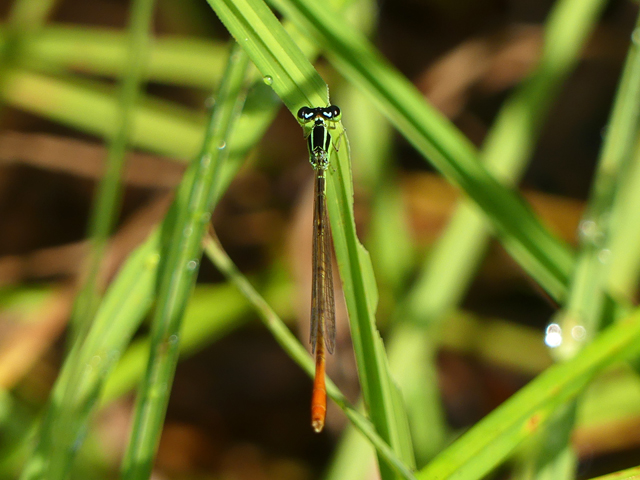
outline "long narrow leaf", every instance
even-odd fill
[[[476,480],[481,478],[501,463],[524,439],[544,426],[558,407],[575,398],[595,375],[615,362],[633,358],[640,353],[640,311],[636,310],[631,316],[610,327],[571,360],[549,368],[481,421],[417,474],[418,479],[461,480]]]
[[[328,201],[335,249],[348,308],[357,364],[364,397],[376,429],[383,438],[388,441],[405,462],[413,464],[407,421],[396,388],[392,383],[381,339],[375,325],[374,314],[377,302],[377,294],[369,257],[357,238],[353,213],[353,196],[347,138],[339,126],[335,135],[345,147],[340,148],[335,157],[338,161],[335,171],[331,171],[328,189]],[[265,4],[258,0],[208,0],[227,28],[247,52],[251,59],[292,113],[303,105],[320,106],[327,105],[327,87],[297,46]],[[382,462],[381,469],[382,478],[390,478],[393,474],[391,468]]]
[[[205,241],[205,251],[216,266],[251,302],[265,325],[288,355],[313,379],[315,372],[315,364],[304,348],[260,294],[256,291],[247,279],[242,275],[215,238],[209,237]],[[327,378],[327,392],[331,399],[337,403],[358,430],[369,439],[371,443],[402,478],[410,479],[414,478],[409,468],[395,455],[393,451],[375,431],[371,423],[349,404],[345,397],[331,380]]]
[[[187,299],[193,288],[202,251],[201,240],[210,216],[210,211],[215,199],[215,188],[219,187],[219,166],[227,156],[226,143],[240,113],[245,96],[241,94],[249,59],[239,51],[234,51],[231,55],[201,153],[191,165],[179,190],[161,234],[161,263],[158,274],[158,298],[153,320],[151,349],[146,374],[140,387],[137,399],[131,438],[123,463],[123,478],[128,480],[148,478],[151,472],[152,464],[158,445],[178,357],[179,334]]]
[[[414,86],[385,60],[366,39],[326,6],[310,0],[273,0],[274,4],[301,29],[312,32],[327,51],[328,58],[347,78],[364,90],[402,134],[439,170],[452,182],[462,188],[471,199],[475,201],[489,219],[507,249],[523,268],[529,272],[552,297],[561,302],[566,295],[568,280],[574,261],[572,253],[565,244],[546,230],[521,198],[512,191],[504,187],[481,165],[476,151],[469,141],[438,112],[428,104]]]

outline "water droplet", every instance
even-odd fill
[[[556,323],[552,323],[547,326],[544,342],[545,340],[545,344],[551,348],[555,348],[560,346],[562,342],[562,330],[560,326]]]
[[[210,154],[206,154],[201,157],[200,163],[202,167],[208,167],[211,162],[211,158]]]
[[[190,271],[196,270],[198,263],[196,260],[189,260],[191,261],[187,262],[186,268]]]
[[[225,149],[227,145],[226,146],[226,142],[223,141],[218,147],[219,150],[221,150]]]
[[[597,228],[596,227],[596,223],[592,220],[582,220],[579,225],[579,228],[580,234],[588,238],[593,236],[596,232]]]
[[[201,221],[202,223],[206,223],[210,221],[211,215],[211,213],[209,212],[203,212],[201,216]]]
[[[93,366],[98,366],[101,362],[102,360],[101,356],[97,355],[94,355],[91,361]]]
[[[178,343],[179,338],[177,334],[176,336],[175,334],[169,337],[168,341],[170,345],[174,345]]]
[[[578,341],[582,341],[586,340],[587,332],[584,326],[580,325],[575,325],[571,330],[571,334],[574,340]]]
[[[640,45],[640,28],[636,28],[632,33],[631,38],[632,42],[636,44],[636,45]]]
[[[579,230],[581,241],[585,242],[597,247],[601,244],[604,238],[603,232],[598,224],[593,220],[582,220],[579,225]]]
[[[263,77],[263,80],[266,85],[272,85],[273,83],[273,78],[269,75],[267,75]]]
[[[215,97],[211,96],[205,100],[205,108],[210,109],[212,109],[215,105],[216,102]]]
[[[183,232],[183,236],[187,237],[191,235],[193,233],[193,229],[192,226],[188,226],[184,228]]]
[[[609,261],[611,257],[611,250],[605,248],[605,249],[600,250],[598,254],[598,260],[603,264],[607,264]]]

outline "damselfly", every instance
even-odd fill
[[[312,272],[312,295],[310,341],[315,358],[316,367],[311,406],[312,427],[317,433],[323,430],[326,414],[325,350],[332,354],[335,347],[335,305],[333,288],[331,234],[327,211],[326,192],[326,172],[330,162],[332,139],[329,129],[335,129],[335,122],[339,120],[340,110],[336,105],[315,108],[301,107],[297,115],[303,124],[314,122],[307,136],[310,162],[315,171],[313,231]]]

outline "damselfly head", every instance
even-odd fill
[[[302,107],[298,110],[297,117],[305,123],[313,119],[316,121],[329,120],[335,121],[339,120],[341,113],[340,109],[335,105],[331,105],[327,107],[318,107],[314,108],[306,107]]]

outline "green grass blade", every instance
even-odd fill
[[[543,123],[562,83],[575,66],[582,48],[590,34],[605,3],[603,0],[565,0],[556,3],[548,19],[545,30],[542,56],[535,70],[518,88],[501,109],[480,153],[481,158],[489,171],[508,186],[517,183],[532,153]],[[462,203],[456,210],[447,228],[436,244],[422,270],[422,274],[407,299],[406,313],[425,322],[436,321],[460,302],[480,262],[488,242],[490,230],[484,219],[474,207]]]
[[[83,381],[86,377],[83,370],[95,367],[89,358],[82,358],[82,353],[88,351],[83,346],[97,310],[100,297],[98,276],[107,241],[118,213],[122,187],[120,183],[124,164],[125,153],[131,122],[131,109],[136,100],[140,86],[140,67],[148,38],[154,2],[150,0],[137,0],[133,5],[130,24],[129,61],[126,75],[123,81],[115,134],[109,146],[106,175],[100,183],[90,221],[91,250],[85,283],[76,301],[72,315],[72,322],[74,327],[73,346],[66,363],[67,369],[61,380],[42,430],[40,442],[37,453],[47,466],[42,469],[52,479],[62,479],[68,477],[74,456],[73,444],[88,414],[86,410],[69,408],[77,398],[83,396]],[[38,472],[38,468],[27,467],[26,472]],[[93,388],[88,395],[95,394]],[[95,386],[95,380],[90,386]]]
[[[60,79],[18,69],[12,69],[6,73],[5,80],[0,87],[0,91],[7,104],[90,134],[108,138],[113,135],[116,122],[117,102],[106,86],[91,82],[69,79]],[[204,122],[201,117],[183,108],[163,102],[146,100],[135,108],[130,141],[132,145],[175,158],[184,159],[195,157],[202,143]]]
[[[146,374],[140,387],[137,399],[130,442],[124,458],[122,479],[148,479],[159,441],[178,356],[179,333],[187,299],[193,288],[202,251],[201,242],[215,197],[214,189],[219,188],[218,167],[227,156],[226,143],[240,113],[244,99],[242,92],[249,59],[238,49],[234,49],[230,56],[228,67],[222,82],[216,105],[200,156],[192,163],[176,195],[176,199],[161,232],[161,262],[158,274],[158,294],[152,327],[152,343]]]
[[[100,306],[94,324],[79,356],[79,365],[90,365],[93,358],[107,358],[105,353],[122,352],[143,318],[147,313],[153,299],[159,251],[157,232],[149,237],[129,258],[110,287]],[[85,428],[87,417],[94,407],[105,379],[111,371],[112,362],[103,362],[92,366],[92,375],[88,375],[79,383],[74,397],[67,404],[60,400],[70,376],[68,372],[72,364],[67,361],[63,368],[63,373],[57,381],[46,421],[53,421],[52,425],[44,425],[40,443],[46,443],[44,451],[33,456],[25,472],[46,468],[45,459],[50,457],[50,451],[57,446],[62,449],[75,443],[80,437],[80,430]],[[249,93],[239,127],[249,129],[231,136],[237,144],[231,146],[228,161],[220,173],[221,183],[215,198],[216,203],[239,168],[248,149],[264,132],[274,115],[277,104],[267,86],[260,80]],[[136,344],[126,352],[107,383],[103,400],[108,400],[129,390],[142,375],[144,368],[144,359],[148,354],[148,346]],[[234,321],[234,311],[227,311],[228,316],[216,316],[207,324],[187,324],[181,346],[188,348],[204,338],[210,339]],[[71,428],[59,426],[66,420],[75,418],[79,420]],[[211,292],[210,298],[220,298]]]
[[[635,467],[622,471],[620,471],[605,475],[594,478],[590,480],[637,480],[640,476],[640,466],[637,467]]]
[[[375,325],[374,313],[377,301],[375,282],[368,254],[357,239],[353,214],[353,195],[348,148],[343,146],[335,156],[337,163],[335,171],[331,170],[327,196],[333,235],[334,245],[349,314],[355,352],[364,398],[377,431],[387,441],[407,464],[414,465],[405,411],[399,401],[399,393],[391,380],[381,339]],[[304,105],[327,105],[327,87],[320,77],[265,4],[257,0],[208,0],[225,25],[249,55],[254,63],[292,113]],[[394,471],[382,461],[381,472],[383,478],[390,478]],[[349,144],[342,129],[338,127],[335,137],[341,137],[342,145]]]
[[[62,371],[57,380],[38,435],[38,441],[35,452],[30,456],[20,478],[26,480],[43,478],[45,472],[51,478],[63,478],[73,459],[74,446],[81,440],[87,422],[103,383],[121,352],[128,343],[144,317],[153,300],[153,287],[155,283],[158,259],[158,234],[151,236],[147,242],[134,251],[103,299],[87,338],[82,345],[76,344],[64,363]]]
[[[125,75],[120,87],[119,102],[115,120],[114,133],[108,144],[106,169],[97,189],[89,222],[89,233],[91,249],[86,267],[86,280],[76,300],[71,318],[71,322],[76,340],[83,341],[95,314],[101,295],[101,290],[98,277],[100,268],[106,249],[109,236],[118,217],[123,187],[122,180],[125,163],[125,157],[133,119],[133,106],[137,101],[141,87],[141,75],[150,39],[149,35],[154,5],[154,0],[137,0],[132,4],[129,32],[127,65]]]
[[[581,242],[575,270],[572,278],[566,308],[556,315],[555,320],[562,329],[562,342],[554,351],[556,357],[563,360],[571,358],[589,341],[596,336],[602,327],[611,321],[613,313],[611,300],[606,291],[606,285],[609,263],[605,255],[612,255],[609,246],[609,231],[612,205],[621,179],[626,177],[626,170],[634,146],[640,112],[640,50],[632,44],[626,61],[604,144],[602,149],[589,202],[581,223]],[[544,435],[546,440],[562,438],[565,444],[550,450],[540,452],[541,457],[536,463],[546,462],[540,468],[539,477],[543,478],[555,467],[566,471],[564,477],[556,472],[556,478],[567,478],[568,465],[572,458],[574,469],[577,462],[569,441],[574,424],[574,411],[580,399],[576,399],[568,413],[560,413],[560,420],[549,426]],[[575,335],[576,328],[583,328],[584,335]],[[621,315],[626,307],[620,305],[617,314]],[[626,253],[622,250],[615,253],[622,256]]]
[[[235,329],[244,325],[249,318],[246,314],[251,311],[249,303],[234,286],[227,284],[201,285],[196,287],[185,312],[183,326],[180,335],[180,357],[185,358],[195,353]],[[143,376],[150,347],[150,338],[135,340],[123,355],[106,382],[101,400],[102,405],[107,404],[131,390]],[[281,311],[286,309],[291,293],[289,286],[280,282],[270,284],[265,294],[268,301]]]
[[[547,231],[520,197],[512,191],[504,187],[480,164],[477,152],[468,140],[438,112],[425,102],[424,98],[410,82],[383,59],[364,37],[346,24],[342,18],[323,5],[307,0],[273,0],[278,8],[301,29],[312,32],[327,51],[328,58],[349,80],[366,92],[402,134],[439,170],[451,181],[465,191],[478,205],[489,219],[507,249],[553,298],[560,301],[565,297],[569,277],[573,264],[573,255],[566,245]]]
[[[127,40],[125,34],[118,30],[80,26],[53,25],[48,26],[24,39],[20,64],[41,71],[54,71],[62,69],[109,77],[121,77],[125,69],[127,54]],[[143,67],[143,80],[161,83],[195,87],[208,90],[220,80],[223,72],[226,44],[204,39],[173,37],[167,36],[155,38]],[[0,31],[0,46],[4,40],[5,33]]]
[[[546,22],[542,55],[536,69],[528,76],[503,105],[485,141],[480,157],[490,172],[503,183],[511,186],[518,181],[532,153],[544,121],[562,83],[578,62],[579,55],[604,5],[603,0],[565,0],[556,3]],[[444,320],[447,314],[455,310],[465,294],[482,259],[490,237],[490,228],[477,208],[467,202],[460,202],[446,229],[434,246],[422,268],[421,274],[396,314],[396,319],[405,318],[431,326]],[[434,435],[430,434],[437,423],[430,416],[419,423],[416,444],[425,445],[431,453],[438,446],[433,444]],[[440,399],[438,391],[425,391],[426,398],[422,401],[422,405],[437,405]],[[416,331],[417,338],[423,337],[426,350],[437,330],[431,328],[421,333]],[[416,379],[413,383],[423,388],[414,387],[419,393],[428,382]]]
[[[205,240],[205,251],[215,265],[243,294],[253,305],[265,325],[287,354],[313,379],[315,372],[315,363],[306,350],[269,305],[238,270],[216,239],[209,237]],[[401,461],[389,446],[375,431],[372,424],[351,406],[335,384],[327,377],[327,392],[331,399],[336,402],[353,424],[371,443],[402,478],[409,479],[414,478],[410,468]]]
[[[640,143],[637,143],[633,154],[633,158],[626,178],[621,180],[621,184],[612,211],[612,217],[611,221],[615,228],[611,230],[611,235],[609,248],[613,252],[625,252],[624,256],[611,256],[611,264],[607,281],[607,288],[614,298],[633,298],[640,275],[640,244],[637,240],[640,236]]]
[[[635,311],[631,316],[607,329],[571,360],[552,366],[505,402],[482,420],[417,474],[418,479],[437,479],[475,480],[481,478],[497,466],[524,440],[547,423],[556,409],[576,397],[596,374],[617,361],[628,360],[638,355],[640,347],[640,311]]]
[[[606,289],[609,276],[609,257],[616,255],[624,258],[626,250],[611,251],[610,246],[610,228],[615,228],[612,217],[623,223],[627,220],[611,215],[616,195],[623,180],[627,178],[640,123],[640,49],[636,43],[632,42],[627,57],[600,156],[593,186],[587,208],[580,225],[580,249],[576,267],[572,280],[570,294],[566,309],[559,316],[558,320],[563,330],[563,342],[557,350],[557,355],[564,357],[570,356],[612,319],[611,303]],[[570,332],[576,326],[584,328],[585,333],[584,338],[575,338]],[[636,28],[640,28],[640,17],[637,18]],[[626,307],[621,306],[622,313]]]

